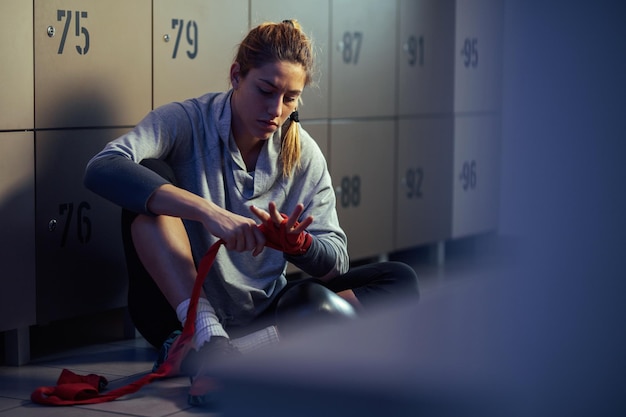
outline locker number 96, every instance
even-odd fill
[[[462,166],[461,171],[459,175],[459,179],[461,182],[462,187],[464,191],[468,191],[473,190],[477,188],[477,164],[475,160],[465,161]]]

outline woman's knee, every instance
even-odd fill
[[[391,269],[390,274],[393,278],[396,284],[395,284],[399,290],[407,295],[419,296],[419,282],[418,277],[414,269],[405,263],[392,261],[387,263]]]
[[[153,244],[169,246],[174,244],[166,242],[181,241],[185,242],[188,247],[188,236],[182,220],[180,218],[168,216],[154,216],[141,214],[136,216],[130,227],[133,241],[136,248],[139,246],[150,246]]]
[[[278,301],[275,314],[276,323],[281,334],[287,333],[292,334],[298,332],[301,328],[311,324],[340,322],[346,319],[352,319],[356,317],[356,313],[353,307],[345,300],[324,286],[314,281],[305,281],[290,288],[281,295]]]
[[[353,290],[358,300],[367,308],[382,304],[391,303],[395,300],[400,299],[419,299],[419,288],[417,275],[411,267],[404,263],[391,261],[371,265],[366,268],[365,275],[369,276],[369,281],[364,284],[354,287]]]

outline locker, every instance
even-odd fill
[[[35,127],[48,128],[129,126],[136,124],[151,108],[152,97],[151,80],[151,0],[137,0],[132,2],[121,0],[98,1],[94,0],[34,0]]]
[[[377,0],[338,0],[332,2],[331,13],[331,59],[330,100],[331,118],[373,117],[392,116],[396,115],[396,71],[397,5],[395,1]]]
[[[302,127],[309,133],[319,146],[326,159],[327,163],[329,163],[329,154],[328,150],[329,144],[329,137],[328,139],[329,131],[329,126],[328,122],[324,121],[302,121]]]
[[[452,226],[452,237],[456,238],[496,230],[498,222],[498,204],[499,196],[500,120],[498,115],[483,115],[468,117],[456,117],[454,124],[455,135],[454,152]]]
[[[329,16],[330,0],[321,0],[314,2],[301,0],[286,2],[278,0],[251,0],[252,28],[266,21],[279,22],[286,19],[297,19],[305,32],[312,40],[315,53],[316,76],[312,85],[306,88],[302,95],[303,103],[299,111],[301,119],[329,118],[329,106],[328,85],[330,76],[329,71],[329,39],[330,25]]]
[[[36,201],[35,230],[37,249],[36,261],[37,269],[37,322],[41,323],[104,311],[126,305],[127,277],[120,230],[120,208],[92,193],[83,186],[84,170],[88,161],[109,141],[125,133],[127,129],[75,129],[36,132]]]
[[[34,129],[34,106],[33,65],[33,25],[32,21],[33,3],[20,0],[4,0],[0,6],[0,50],[3,54],[2,63],[0,67],[0,106],[0,130]]]
[[[454,91],[454,46],[455,0],[400,0],[399,5],[399,60],[398,99],[400,115],[434,114],[451,113],[453,105]]]
[[[399,119],[396,182],[396,216],[394,249],[400,250],[423,244],[442,241],[448,238],[451,232],[452,196],[451,190],[454,136],[453,131],[453,117],[439,117]]]
[[[34,132],[0,132],[0,215],[5,223],[0,239],[0,255],[2,291],[0,291],[0,305],[2,309],[0,316],[0,331],[26,327],[35,323],[35,241],[33,220],[34,216],[35,194],[33,171],[34,161]]]
[[[376,120],[352,122],[331,122],[330,156],[331,160],[330,170],[337,197],[337,209],[340,223],[348,235],[348,246],[350,257],[354,260],[386,253],[392,249],[393,229],[393,211],[394,191],[393,184],[395,136],[395,123],[391,120]]]
[[[325,121],[303,121],[302,126],[313,138],[320,148],[325,157],[327,164],[330,162],[328,157],[329,129],[329,123]],[[300,271],[298,268],[291,264],[288,264],[287,273],[289,274],[294,273]]]
[[[502,24],[504,17],[502,0],[457,0],[456,12],[455,61],[454,89],[455,93],[454,108],[455,113],[485,111],[497,111],[500,107],[501,89],[502,51]]]
[[[232,63],[237,46],[247,31],[248,23],[248,2],[243,0],[225,2],[214,0],[209,1],[203,0],[154,0],[153,32],[154,72],[154,108],[173,101],[181,101],[188,98],[197,97],[208,92],[226,91],[229,87],[229,68]]]

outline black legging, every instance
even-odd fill
[[[131,235],[131,225],[138,214],[127,210],[122,210],[122,235],[129,281],[128,298],[128,308],[135,327],[150,344],[159,348],[173,331],[182,329],[174,308],[173,308],[145,269],[136,252]],[[353,268],[344,274],[324,283],[318,282],[335,292],[352,289],[362,306],[367,308],[378,302],[389,299],[390,296],[407,296],[417,298],[419,294],[417,278],[413,269],[403,263],[395,262],[381,262]],[[252,323],[244,329],[227,328],[226,331],[235,336],[241,335],[261,328],[273,323],[276,304],[285,291],[303,280],[288,282],[287,287],[280,292],[266,310]],[[161,161],[151,159],[142,161],[143,165],[156,172],[172,183],[177,184],[172,169]]]

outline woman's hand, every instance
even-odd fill
[[[227,249],[240,252],[253,251],[254,256],[258,255],[263,249],[266,242],[266,238],[253,219],[235,214],[224,209],[207,200],[185,190],[169,184],[165,184],[157,189],[150,198],[147,204],[148,209],[154,214],[171,216],[201,222],[206,230],[211,234],[223,240]]]
[[[287,217],[286,228],[287,232],[291,234],[298,234],[305,231],[308,226],[313,222],[313,217],[309,216],[300,222],[297,220],[304,210],[303,204],[298,204],[294,209],[291,215]],[[251,206],[250,209],[262,222],[267,224],[271,221],[277,228],[285,219],[277,209],[275,202],[270,202],[268,207],[269,213],[255,206]]]
[[[224,241],[225,247],[229,250],[234,250],[238,252],[252,251],[253,256],[257,256],[263,249],[266,242],[266,238],[253,219],[238,215],[223,209],[218,208],[215,212],[211,214],[203,224],[210,233]]]
[[[309,216],[298,223],[298,219],[304,210],[304,206],[301,203],[296,206],[290,216],[282,214],[278,211],[274,202],[269,202],[268,212],[253,206],[250,207],[251,211],[262,221],[261,227],[265,232],[267,240],[266,245],[292,255],[299,255],[305,253],[311,243],[312,238],[306,231],[307,227],[313,222],[313,217]]]

